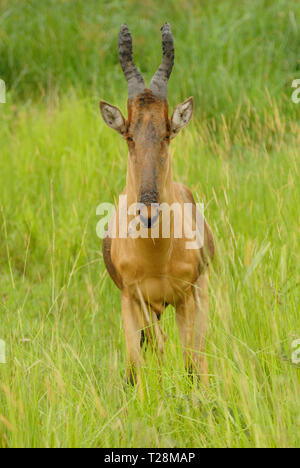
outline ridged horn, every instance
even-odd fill
[[[127,81],[128,85],[128,98],[132,99],[138,94],[144,91],[146,87],[144,80],[142,76],[133,62],[132,53],[132,40],[130,32],[126,24],[123,24],[120,29],[118,45],[119,47],[119,58],[122,69]]]
[[[162,35],[162,44],[163,56],[161,64],[152,79],[149,88],[153,93],[156,96],[162,99],[167,99],[167,92],[168,80],[172,71],[174,63],[174,45],[173,38],[170,26],[167,22],[161,27]]]

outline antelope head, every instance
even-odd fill
[[[171,163],[169,155],[169,148],[170,140],[175,137],[182,128],[187,125],[191,118],[193,110],[193,98],[191,97],[176,107],[170,119],[168,113],[167,86],[174,62],[174,45],[170,25],[166,22],[161,29],[162,33],[162,43],[163,55],[161,64],[152,79],[148,90],[143,78],[132,60],[132,39],[128,27],[123,23],[119,35],[119,57],[122,69],[128,83],[127,120],[122,114],[120,110],[104,101],[100,101],[100,110],[105,123],[116,131],[127,141],[129,153],[128,158],[127,181],[127,190],[132,196],[131,203],[136,202],[142,203],[147,207],[164,202],[171,203],[172,179]],[[144,227],[150,228],[158,217],[157,212],[151,217],[149,208],[146,213],[140,213],[140,218]]]

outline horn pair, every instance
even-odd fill
[[[133,61],[132,52],[132,40],[130,32],[126,24],[122,24],[119,35],[119,55],[120,63],[128,84],[128,98],[133,99],[138,94],[144,92],[146,86],[143,78],[141,74],[138,70]],[[161,64],[152,79],[149,88],[155,96],[161,99],[167,99],[167,90],[168,82],[174,63],[174,45],[170,24],[166,23],[161,27],[162,35],[162,45],[163,55]]]

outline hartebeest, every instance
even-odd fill
[[[103,242],[103,255],[107,270],[115,283],[122,292],[122,315],[125,332],[128,357],[127,373],[130,380],[134,381],[137,370],[141,362],[141,339],[143,332],[156,349],[163,351],[165,337],[159,322],[159,317],[169,303],[176,308],[176,318],[186,367],[202,377],[205,383],[208,379],[207,361],[204,352],[208,313],[208,266],[214,255],[214,242],[209,226],[204,221],[204,243],[200,249],[186,249],[186,237],[176,238],[174,234],[174,217],[171,217],[171,226],[169,239],[160,235],[156,238],[106,237]],[[127,141],[128,147],[127,180],[123,194],[127,195],[128,205],[139,202],[146,206],[146,210],[140,212],[141,228],[149,229],[161,218],[158,213],[160,204],[165,203],[171,205],[176,201],[182,208],[185,203],[192,203],[191,222],[195,222],[196,205],[191,191],[181,183],[174,182],[169,151],[170,140],[190,121],[193,110],[193,98],[191,97],[176,107],[170,119],[168,115],[167,85],[174,63],[174,44],[170,27],[167,22],[162,28],[162,39],[163,55],[162,62],[147,89],[143,78],[133,62],[131,35],[126,25],[122,25],[119,35],[119,55],[121,66],[128,84],[128,119],[124,117],[118,108],[102,101],[100,103],[101,114],[106,124],[115,130]],[[118,209],[113,221],[118,225]],[[155,213],[149,211],[150,205],[155,206]]]

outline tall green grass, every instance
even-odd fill
[[[290,101],[292,79],[299,78],[299,2],[268,1],[136,2],[100,2],[84,1],[0,1],[0,76],[8,86],[7,104],[0,106],[0,336],[7,344],[7,364],[0,364],[0,447],[229,447],[299,447],[300,369],[291,362],[291,341],[300,336],[299,249],[299,107]],[[206,389],[189,380],[184,370],[172,307],[168,308],[161,320],[168,336],[165,364],[160,369],[153,355],[147,353],[140,387],[124,387],[125,345],[121,321],[119,293],[104,270],[100,241],[96,235],[96,206],[101,202],[115,200],[125,184],[126,144],[100,121],[97,101],[102,97],[126,110],[126,85],[118,63],[116,44],[119,25],[126,20],[134,35],[136,61],[148,81],[160,60],[159,26],[166,19],[172,24],[176,43],[176,63],[168,91],[171,108],[192,93],[196,102],[194,122],[171,144],[175,178],[189,185],[205,206],[206,216],[216,238],[216,256],[211,275],[211,306],[207,349],[211,385]]]
[[[176,65],[172,74],[169,87],[171,102],[194,95],[197,103],[196,112],[199,117],[219,118],[221,114],[232,118],[240,105],[245,106],[250,101],[252,106],[261,113],[269,106],[267,96],[276,97],[286,113],[296,114],[289,106],[291,82],[300,70],[299,53],[300,37],[299,28],[300,6],[298,0],[242,0],[238,3],[231,0],[151,1],[118,1],[90,0],[83,1],[61,0],[1,0],[0,23],[0,71],[11,90],[27,100],[34,95],[42,101],[56,93],[64,93],[71,85],[86,95],[92,91],[112,99],[126,93],[126,84],[120,70],[117,49],[117,36],[122,22],[126,22],[131,29],[134,39],[134,50],[137,64],[149,82],[161,59],[161,46],[159,28],[165,20],[170,22],[174,32],[176,52]],[[243,119],[243,111],[238,119]]]

